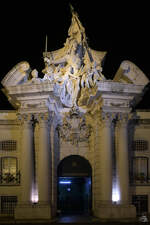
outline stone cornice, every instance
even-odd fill
[[[132,107],[134,107],[140,99],[144,87],[143,85],[127,84],[111,81],[99,81],[98,84],[97,94],[94,96],[89,100],[88,111],[90,112],[91,110],[92,114],[94,114],[98,111],[102,110],[106,112],[113,112],[120,113],[118,112],[125,113],[129,113],[132,111]]]
[[[20,125],[20,123],[16,120],[0,120],[0,126],[3,125]]]
[[[13,113],[13,114],[17,112],[17,110],[0,110],[0,114],[3,113]]]
[[[113,93],[117,93],[120,92],[118,93],[128,95],[135,94],[141,94],[142,90],[144,89],[144,85],[127,84],[119,83],[121,82],[107,81],[100,81],[98,84],[98,90],[102,92],[106,92],[105,91],[108,93],[109,92]]]
[[[53,90],[53,84],[52,84],[48,81],[45,81],[41,82],[37,84],[31,83],[29,82],[23,85],[19,85],[15,86],[6,87],[6,89],[9,95],[13,95],[17,96],[19,93],[19,96],[23,95],[24,97],[24,94],[28,94],[32,95],[32,93],[38,93],[42,92],[43,93],[48,92],[52,92]]]
[[[136,109],[136,112],[150,112],[150,109]]]
[[[150,125],[150,119],[136,119],[135,123],[136,121],[136,125]]]
[[[7,87],[6,95],[7,95],[9,100],[14,106],[14,107],[18,108],[18,112],[23,113],[34,113],[45,112],[54,111],[55,113],[59,113],[60,109],[62,106],[58,97],[56,98],[53,93],[53,85],[48,80],[44,80],[46,81],[43,81],[38,84],[30,83],[31,82],[22,85]]]

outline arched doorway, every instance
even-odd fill
[[[57,201],[58,209],[64,214],[73,214],[90,213],[92,206],[92,186],[91,188],[92,181],[91,183],[92,175],[92,169],[90,163],[84,158],[80,156],[76,155],[72,155],[70,156],[69,156],[64,159],[59,163],[57,172],[58,178],[58,199],[57,197],[58,203]]]

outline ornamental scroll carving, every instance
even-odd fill
[[[79,109],[72,109],[69,113],[65,114],[62,125],[58,125],[60,126],[58,128],[60,137],[64,140],[62,141],[71,142],[73,146],[74,145],[78,146],[78,143],[81,142],[88,142],[88,139],[90,135],[91,131],[91,126],[86,124],[85,117],[77,110]]]

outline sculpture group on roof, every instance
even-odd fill
[[[72,20],[71,25],[68,31],[68,37],[63,47],[57,50],[48,52],[47,50],[43,53],[45,68],[41,71],[44,75],[42,79],[38,77],[38,71],[35,69],[31,71],[30,65],[26,62],[21,62],[16,65],[5,77],[2,82],[5,87],[18,85],[39,84],[47,82],[53,86],[53,95],[59,98],[62,106],[71,108],[74,107],[86,107],[91,96],[96,96],[97,91],[99,86],[101,82],[108,82],[102,73],[102,67],[106,52],[100,51],[96,51],[92,49],[88,46],[85,30],[80,21],[76,12],[72,8]],[[127,84],[131,83],[137,85],[146,85],[149,81],[143,72],[133,63],[127,60],[122,62],[113,80],[108,80],[111,81],[118,82]]]
[[[68,107],[72,107],[81,104],[82,106],[82,101],[80,101],[81,91],[89,89],[95,89],[97,82],[101,80],[106,80],[102,73],[101,61],[106,53],[100,52],[96,55],[96,51],[92,53],[91,49],[88,46],[84,29],[78,18],[78,15],[72,10],[72,22],[68,32],[69,37],[67,39],[62,49],[52,52],[44,52],[44,57],[45,67],[42,72],[44,73],[44,79],[54,83],[54,92],[56,96],[60,96],[61,101],[64,105]],[[98,58],[98,60],[94,59],[94,54]]]

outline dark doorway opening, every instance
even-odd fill
[[[89,213],[91,209],[91,178],[89,177],[59,177],[59,188],[58,192],[59,192],[58,204],[58,208],[61,212],[62,213],[66,214],[71,213],[71,214],[76,213],[74,214],[85,213]]]
[[[91,182],[92,176],[92,170],[90,165],[88,161],[82,157],[80,156],[73,155],[73,156],[66,157],[65,159],[61,161],[58,167],[58,190],[57,207],[61,214],[82,214],[86,213],[90,214],[91,213],[92,205],[92,189],[91,185],[92,181]]]

